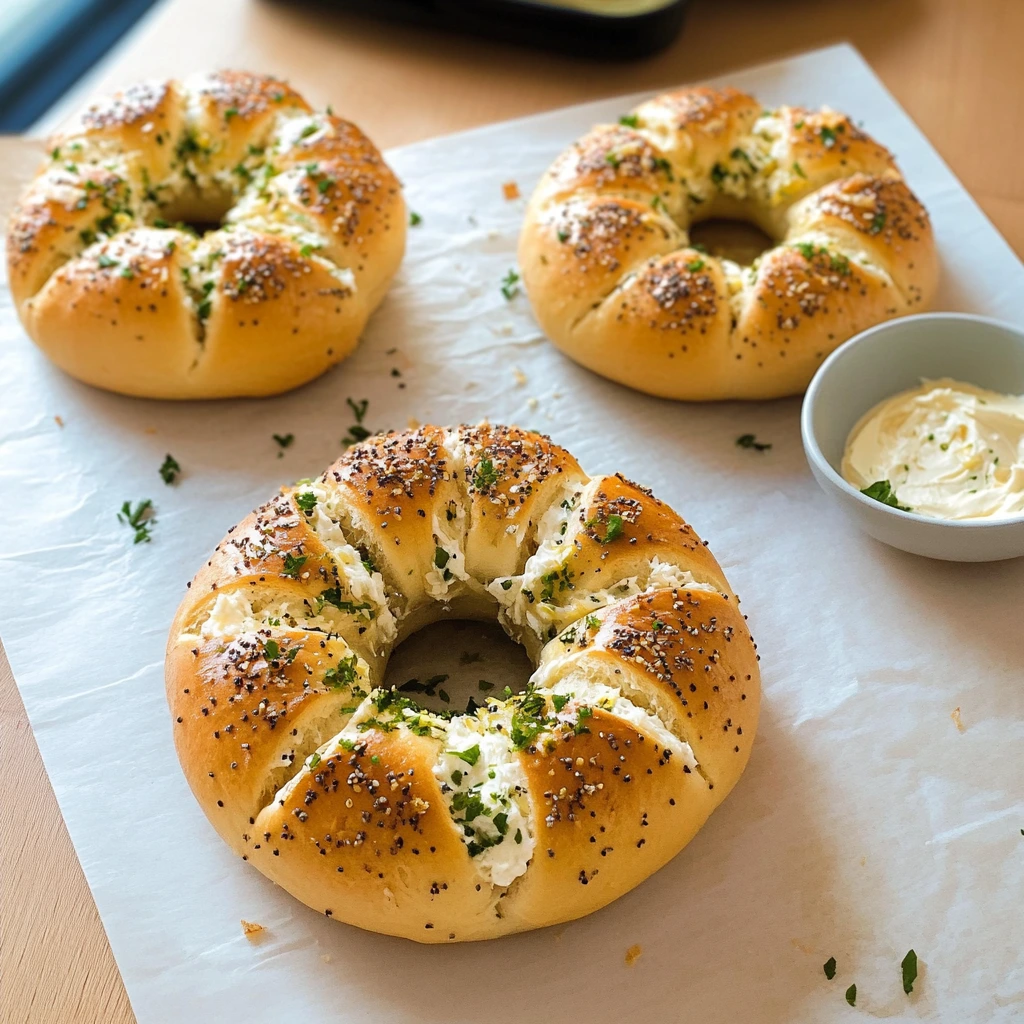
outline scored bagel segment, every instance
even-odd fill
[[[535,316],[547,336],[571,358],[599,374],[651,394],[686,400],[780,397],[802,391],[825,356],[854,333],[889,318],[920,310],[931,298],[937,282],[935,243],[928,215],[904,182],[891,154],[843,113],[786,106],[766,110],[752,97],[732,89],[698,87],[655,97],[622,118],[619,126],[599,125],[555,160],[529,200],[519,243],[519,265]],[[749,220],[771,237],[775,245],[748,265],[692,249],[689,232],[695,223],[716,218]],[[808,264],[804,272],[784,281],[768,269],[791,265],[793,252]],[[823,254],[829,278],[819,280]]]
[[[588,478],[571,454],[545,436],[518,428],[484,424],[476,427],[462,426],[451,442],[463,485],[468,495],[469,516],[466,543],[467,568],[474,578],[488,583],[496,577],[520,572],[536,545],[537,531],[544,515],[552,505],[574,493]]]
[[[540,677],[547,682],[570,672],[616,684],[631,701],[655,714],[691,749],[701,775],[723,800],[746,767],[759,718],[760,692],[757,650],[736,601],[720,593],[701,588],[655,590],[622,600],[567,630],[543,650]]]
[[[167,659],[167,694],[175,724],[174,739],[190,786],[197,798],[210,812],[210,820],[220,835],[237,852],[245,855],[254,818],[299,768],[309,752],[339,732],[369,689],[369,668],[342,638],[297,630],[266,628],[236,635],[192,636],[169,648]]]
[[[690,525],[649,491],[619,475],[598,478],[548,511],[540,526],[539,544],[520,576],[495,579],[489,589],[501,605],[500,620],[535,658],[543,645],[571,623],[610,603],[652,588],[706,586],[730,594],[728,584],[717,561]]]
[[[161,398],[206,398],[280,393],[312,379],[351,353],[369,316],[383,298],[405,251],[406,213],[399,183],[374,146],[356,127],[332,114],[318,114],[287,84],[263,75],[226,71],[178,82],[147,83],[95,104],[50,142],[50,157],[13,212],[8,234],[8,269],[15,306],[31,338],[64,370],[88,383],[129,394]],[[173,247],[180,255],[146,294],[138,294],[151,251],[157,245]]]
[[[689,841],[742,772],[756,725],[759,688],[755,650],[720,567],[690,526],[650,493],[620,476],[588,479],[570,454],[540,434],[486,424],[376,436],[350,450],[316,481],[300,481],[234,528],[192,583],[167,641],[167,687],[178,753],[197,799],[230,846],[311,908],[361,927],[427,942],[470,941],[568,920],[604,906],[662,865]],[[503,623],[540,664],[522,694],[490,695],[461,712],[432,713],[403,692],[379,686],[394,643],[426,623],[455,615],[499,617]],[[521,594],[532,587],[543,617],[521,614]],[[444,580],[440,562],[460,569]]]
[[[379,666],[379,652],[395,638],[395,626],[380,573],[331,521],[313,520],[300,504],[305,492],[283,495],[247,516],[218,546],[209,562],[197,573],[174,627],[184,633],[212,634],[284,624],[286,628],[306,628],[343,636],[371,665]]]

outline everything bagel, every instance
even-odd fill
[[[58,367],[89,384],[130,395],[176,399],[274,395],[309,381],[351,353],[368,318],[383,297],[405,251],[406,213],[399,183],[371,142],[352,124],[329,113],[315,113],[291,87],[270,77],[223,71],[184,82],[145,83],[93,105],[49,145],[49,158],[13,212],[7,242],[9,280],[16,308],[29,335]],[[205,233],[190,228],[187,222],[211,227]]]
[[[234,528],[196,576],[169,632],[165,680],[179,758],[192,790],[219,834],[236,852],[311,908],[359,927],[429,943],[482,939],[574,919],[609,903],[648,877],[682,849],[735,784],[746,765],[758,720],[760,685],[755,647],[721,568],[690,525],[646,490],[618,475],[588,479],[571,455],[540,434],[487,426],[389,433],[352,448],[319,478],[285,490]],[[390,652],[416,629],[444,617],[498,619],[538,664],[526,689],[460,713],[435,713],[379,683]]]
[[[519,265],[534,312],[547,336],[571,358],[603,376],[656,396],[686,400],[763,399],[801,393],[824,358],[850,336],[886,319],[923,309],[932,296],[937,280],[937,257],[928,213],[906,185],[890,153],[839,112],[788,107],[765,110],[757,100],[734,89],[694,88],[655,97],[612,125],[599,125],[561,155],[543,177],[528,205],[519,245]],[[690,245],[689,228],[712,217],[752,221],[777,243],[749,266],[709,255]]]

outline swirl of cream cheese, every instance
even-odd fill
[[[946,378],[930,381],[886,399],[863,416],[848,437],[841,468],[844,479],[861,490],[878,481],[888,481],[899,504],[923,515],[952,520],[1001,519],[1024,515],[1024,396],[1005,395]]]

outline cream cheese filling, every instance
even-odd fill
[[[842,477],[859,490],[872,488],[879,495],[891,494],[896,503],[922,515],[951,520],[995,520],[1024,515],[1024,396],[1005,395],[943,377],[889,397],[865,414],[850,433],[841,465]]]
[[[465,715],[454,718],[448,723],[445,746],[433,771],[442,788],[451,816],[463,835],[463,840],[477,867],[492,886],[506,887],[524,873],[533,855],[535,841],[530,829],[530,810],[528,798],[528,782],[519,757],[509,738],[511,715],[507,708],[494,711],[480,709],[475,716]]]

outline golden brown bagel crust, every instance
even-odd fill
[[[519,243],[519,263],[535,316],[552,341],[574,360],[608,378],[658,396],[689,400],[778,397],[801,392],[825,357],[852,334],[887,319],[924,308],[934,292],[939,271],[928,213],[906,186],[890,154],[840,112],[787,107],[766,112],[754,98],[732,89],[694,88],[659,96],[639,106],[617,126],[599,125],[559,157],[539,183],[529,203]],[[689,227],[714,216],[753,220],[779,243],[747,268],[689,247]]]
[[[757,726],[760,687],[755,648],[721,568],[690,525],[643,488],[618,475],[589,480],[569,453],[539,434],[487,424],[449,429],[430,427],[372,438],[348,451],[317,481],[296,485],[248,517],[224,539],[190,586],[169,634],[165,679],[179,757],[193,792],[219,833],[240,855],[307,905],[350,924],[427,943],[482,939],[572,919],[606,905],[663,865],[691,839],[736,782],[746,763]],[[414,628],[450,614],[498,615],[540,663],[525,692],[463,714],[435,715],[398,692],[375,689],[394,643]],[[514,613],[533,586],[532,606],[551,606],[539,628]],[[542,582],[567,580],[566,593]]]
[[[201,398],[277,394],[314,378],[352,352],[369,315],[382,300],[404,253],[406,214],[399,183],[371,142],[355,126],[331,114],[317,114],[288,85],[266,76],[226,71],[184,82],[145,83],[92,106],[50,143],[50,157],[12,214],[7,240],[8,270],[16,307],[27,332],[56,364],[84,382],[123,393],[158,398]],[[199,237],[180,221],[222,222],[223,227]]]

